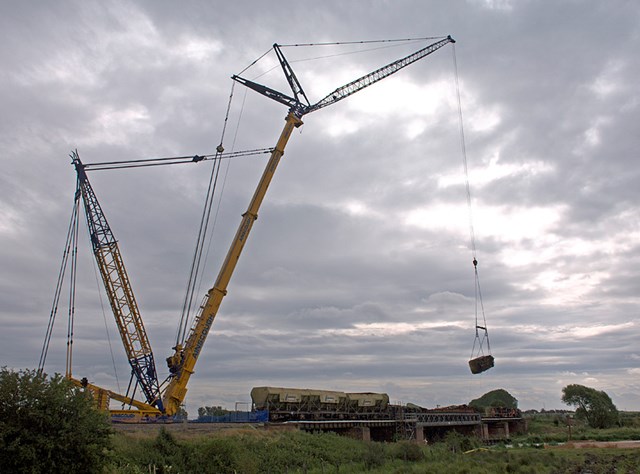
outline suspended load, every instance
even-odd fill
[[[469,366],[472,374],[478,374],[485,371],[490,369],[490,368],[494,367],[494,357],[491,355],[485,355],[469,360]]]
[[[470,238],[473,260],[475,279],[475,337],[470,360],[469,365],[472,374],[478,374],[488,370],[494,366],[494,358],[491,354],[490,344],[479,281],[477,266],[475,236],[473,224],[471,198],[464,132],[461,102],[457,69],[457,62],[455,58],[455,47],[454,50],[454,63],[459,117],[463,164],[465,177],[467,204],[468,205]],[[483,325],[479,325],[479,312],[482,314]]]
[[[472,374],[478,374],[488,370],[494,366],[494,358],[491,354],[490,344],[488,332],[486,325],[486,321],[480,288],[477,267],[477,261],[475,257],[473,261],[475,274],[476,301],[475,316],[475,337],[471,357],[469,361],[469,366]],[[480,309],[484,323],[483,327],[478,324],[478,315]],[[487,353],[485,355],[485,349]]]

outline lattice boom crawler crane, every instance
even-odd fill
[[[117,243],[87,179],[83,166],[76,152],[72,156],[77,171],[95,255],[133,374],[146,398],[145,403],[90,384],[85,380],[72,379],[76,383],[90,389],[102,400],[115,399],[138,409],[134,422],[145,417],[171,416],[176,414],[186,398],[187,385],[220,306],[237,263],[258,214],[259,209],[293,130],[302,125],[302,117],[310,113],[333,104],[397,72],[403,68],[431,54],[454,40],[448,36],[403,58],[397,60],[336,89],[312,105],[277,43],[273,47],[292,92],[293,97],[235,75],[232,79],[288,107],[289,111],[285,119],[285,125],[267,163],[253,196],[236,232],[213,287],[207,292],[185,340],[174,347],[174,352],[167,359],[170,374],[164,384],[158,382],[153,356],[119,251]],[[114,415],[123,415],[123,411],[111,410]]]

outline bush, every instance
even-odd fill
[[[207,440],[195,448],[194,453],[193,462],[188,472],[192,472],[218,474],[233,474],[239,472],[246,474],[256,473],[260,472],[257,459],[248,449],[242,439],[226,437],[216,437]]]
[[[111,428],[106,414],[97,410],[90,395],[72,385],[69,381],[57,374],[49,379],[33,370],[15,371],[2,368],[0,375],[0,472],[23,473],[46,473],[51,472],[80,473],[100,472],[107,461],[110,444]]]
[[[417,443],[410,441],[400,441],[395,443],[393,451],[393,458],[400,459],[406,461],[416,462],[424,459],[424,453],[421,447]]]
[[[364,455],[363,459],[365,467],[369,470],[383,466],[386,462],[385,451],[383,445],[376,443],[370,443]]]
[[[465,436],[455,431],[451,431],[446,434],[444,441],[445,444],[451,452],[456,453],[465,452],[479,447],[481,442],[475,437],[471,437]]]

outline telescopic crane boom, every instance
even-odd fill
[[[185,342],[174,347],[174,353],[166,359],[172,376],[163,396],[163,402],[166,413],[170,415],[175,413],[184,400],[187,392],[187,384],[194,371],[196,363],[222,301],[227,292],[227,287],[253,225],[258,216],[259,209],[293,130],[301,125],[303,116],[339,101],[397,72],[401,69],[425,57],[449,43],[456,42],[449,36],[410,55],[393,62],[338,88],[315,104],[311,105],[303,89],[278,45],[273,46],[292,91],[293,97],[235,75],[232,79],[272,99],[289,107],[284,126],[279,139],[271,155],[246,212],[242,215],[242,219],[214,285],[206,295]]]
[[[337,102],[391,75],[434,52],[454,40],[449,36],[402,58],[397,60],[336,89],[315,104],[311,104],[279,45],[275,44],[274,48],[292,92],[293,97],[235,75],[232,79],[272,99],[289,107],[284,127],[274,148],[248,207],[244,214],[213,287],[207,292],[185,340],[174,347],[174,353],[167,359],[170,375],[167,384],[159,385],[153,355],[121,256],[117,242],[87,178],[85,167],[76,151],[71,154],[78,177],[78,192],[82,195],[94,254],[99,268],[134,377],[145,395],[146,402],[141,402],[91,384],[85,379],[81,380],[71,379],[75,384],[85,387],[95,393],[99,405],[107,409],[110,398],[137,408],[141,417],[171,416],[177,413],[186,396],[188,383],[221,303],[227,292],[227,288],[259,210],[293,130],[302,125],[302,116]],[[112,414],[130,417],[129,414],[112,410]],[[192,161],[200,161],[201,157],[195,156]]]

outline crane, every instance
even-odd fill
[[[97,405],[108,410],[110,399],[138,408],[138,414],[157,417],[163,414],[164,410],[161,387],[158,378],[153,354],[117,241],[87,175],[87,171],[179,164],[213,159],[234,158],[272,152],[269,148],[240,151],[225,153],[220,147],[214,155],[195,155],[175,157],[115,161],[95,163],[83,163],[77,150],[73,151],[70,156],[77,174],[74,213],[81,198],[84,205],[86,221],[93,252],[123,344],[127,358],[131,367],[131,377],[126,396],[92,384],[85,378],[80,380],[73,377],[71,369],[71,342],[68,341],[67,366],[66,377],[76,385],[91,390],[95,397]],[[145,403],[128,396],[133,382],[133,395],[139,386],[145,397]],[[111,410],[113,418],[131,418],[131,410]],[[39,371],[43,368],[46,349],[43,349]],[[132,421],[137,421],[142,417],[134,416]],[[52,329],[51,321],[48,330]],[[47,337],[44,344],[48,344]]]
[[[244,214],[213,287],[209,291],[205,297],[184,345],[180,344],[174,347],[174,354],[166,359],[173,376],[164,394],[164,404],[168,413],[173,413],[184,399],[186,395],[188,381],[193,373],[199,355],[223,299],[227,293],[227,287],[253,225],[258,216],[258,212],[293,130],[303,124],[302,116],[333,104],[395,73],[401,69],[423,58],[450,43],[456,43],[450,36],[442,39],[403,58],[399,59],[336,89],[312,106],[309,101],[300,83],[278,44],[273,45],[276,54],[293,94],[293,97],[236,75],[231,76],[233,80],[246,86],[269,98],[289,107],[284,126],[276,145],[267,163],[247,210]]]
[[[227,293],[228,286],[265,196],[293,130],[301,126],[303,116],[333,104],[391,75],[455,41],[451,36],[447,36],[409,55],[392,62],[338,88],[314,104],[310,103],[291,66],[282,52],[281,46],[275,43],[273,47],[292,92],[291,96],[236,75],[231,76],[233,80],[289,108],[283,128],[274,148],[270,150],[270,156],[245,213],[244,213],[213,286],[206,293],[186,337],[173,347],[173,352],[166,360],[169,370],[169,376],[163,384],[158,383],[153,356],[116,241],[86,176],[85,168],[76,152],[71,156],[78,175],[94,252],[132,370],[146,398],[144,403],[91,384],[86,380],[70,379],[75,383],[92,391],[102,407],[107,408],[109,397],[137,408],[138,416],[125,414],[121,411],[111,410],[113,416],[133,416],[133,421],[139,421],[147,417],[171,416],[176,414],[185,400],[188,384],[220,306]]]
[[[86,219],[93,251],[104,286],[110,303],[132,372],[144,395],[148,404],[157,408],[160,412],[164,411],[161,398],[154,358],[135,297],[123,261],[118,244],[86,174],[85,168],[76,149],[72,154],[72,163],[75,167],[78,179],[78,187],[84,203]],[[86,387],[87,382],[80,382]]]

